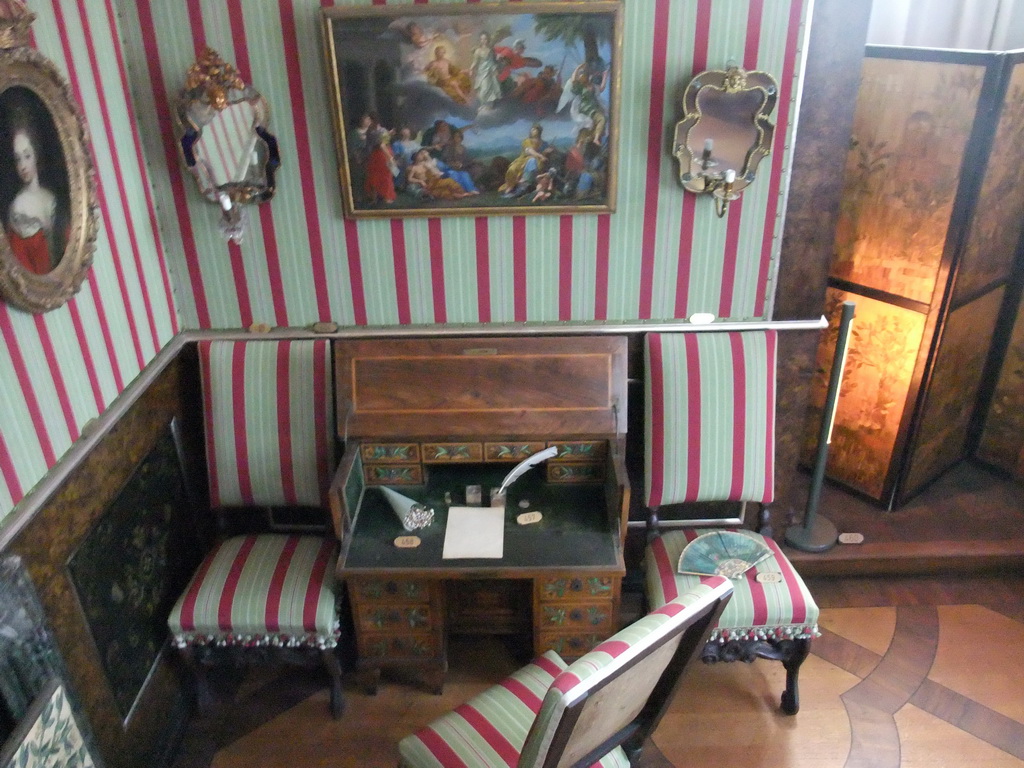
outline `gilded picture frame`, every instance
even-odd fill
[[[337,6],[321,10],[323,42],[344,215],[351,218],[423,216],[611,213],[615,209],[622,33],[622,0],[589,0],[585,2],[499,2],[448,7],[419,5]]]
[[[0,270],[0,298],[25,311],[39,314],[62,306],[78,291],[92,262],[97,232],[95,178],[84,119],[72,96],[70,88],[53,63],[30,47],[0,49]]]

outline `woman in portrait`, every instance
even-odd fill
[[[510,165],[506,173],[505,181],[498,190],[506,197],[516,197],[524,194],[531,189],[536,182],[538,176],[544,172],[553,149],[542,137],[543,129],[541,125],[535,123],[531,128],[529,136],[521,142],[521,153]]]
[[[414,161],[407,171],[407,190],[416,196],[424,199],[447,200],[456,200],[475,194],[466,190],[454,179],[444,175],[438,166],[436,161],[426,149],[420,149],[414,157]]]
[[[484,32],[479,35],[479,45],[473,49],[473,57],[470,72],[474,89],[482,109],[486,109],[503,96],[498,78],[499,68],[499,63],[488,33]]]
[[[4,132],[3,150],[7,155],[5,179],[12,180],[7,189],[13,193],[13,197],[3,196],[3,223],[4,231],[13,253],[19,264],[32,273],[40,275],[48,274],[58,265],[62,257],[67,238],[67,222],[59,186],[51,182],[45,172],[45,164],[53,155],[53,150],[24,112],[19,111]],[[59,148],[59,139],[55,146]]]
[[[12,137],[12,147],[15,167],[21,186],[8,209],[5,224],[5,232],[15,256],[24,267],[35,274],[45,274],[51,271],[54,265],[53,253],[56,218],[56,197],[52,192],[41,185],[39,180],[37,142],[25,126],[14,130]]]

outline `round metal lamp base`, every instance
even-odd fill
[[[815,516],[809,526],[802,524],[789,526],[785,532],[784,540],[786,544],[802,551],[811,552],[823,552],[831,548],[838,542],[838,531],[835,525],[827,519]]]

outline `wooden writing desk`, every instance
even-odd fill
[[[331,488],[332,509],[344,534],[337,571],[348,587],[358,647],[358,667],[364,686],[373,689],[382,666],[415,666],[430,674],[439,691],[447,668],[446,639],[449,632],[524,634],[536,654],[552,648],[569,659],[581,655],[617,630],[628,497],[624,459],[626,338],[606,336],[341,341],[336,348],[339,431],[347,444]],[[554,445],[558,456],[530,470],[509,487],[505,508],[503,558],[442,559],[448,506],[465,504],[466,485],[481,485],[485,499],[519,460]],[[383,484],[435,509],[433,525],[415,532],[422,544],[413,550],[396,548],[394,539],[406,533],[380,490]],[[520,527],[521,499],[543,514],[542,522]]]

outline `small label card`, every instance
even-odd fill
[[[860,533],[855,533],[849,532],[847,533],[843,533],[838,536],[839,543],[846,544],[862,544],[865,539],[864,535]]]
[[[520,514],[516,517],[518,525],[526,525],[540,522],[543,518],[542,512],[537,511],[533,511]]]
[[[417,536],[407,535],[397,537],[394,541],[394,545],[398,548],[415,548],[421,545],[421,539]]]
[[[758,583],[767,584],[780,583],[783,579],[781,572],[759,572],[756,577]]]

